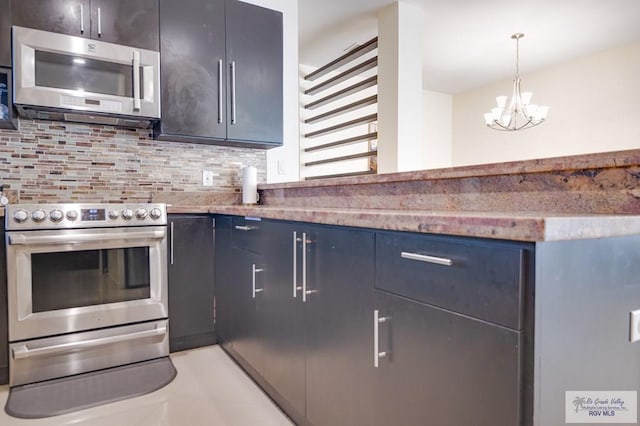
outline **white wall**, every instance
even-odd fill
[[[518,132],[500,132],[487,128],[484,122],[483,114],[495,106],[495,95],[511,95],[512,83],[507,80],[455,95],[453,99],[453,165],[460,165],[497,162],[640,148],[640,42],[577,59],[538,72],[522,75],[522,90],[533,92],[533,103],[551,106],[546,122],[534,128]]]
[[[422,135],[423,128],[422,69],[422,55],[415,52],[422,52],[424,11],[419,7],[400,1],[378,10],[378,173],[386,173],[424,169],[426,156]]]
[[[425,164],[426,169],[450,167],[452,164],[452,107],[453,99],[452,95],[438,92],[424,90],[423,93],[423,103],[424,125],[423,129]]]
[[[283,146],[267,150],[267,183],[276,182],[295,181],[299,179],[298,156],[299,150],[298,129],[299,123],[298,108],[298,0],[242,0],[248,3],[283,12],[283,56],[284,60],[283,69],[284,73],[283,88],[284,109],[283,114],[284,123]]]

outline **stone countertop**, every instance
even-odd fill
[[[168,208],[169,213],[209,213],[245,216],[313,223],[378,229],[499,239],[533,242],[571,240],[611,237],[640,234],[640,215],[568,215],[527,212],[471,212],[408,210],[361,209],[315,208],[311,209],[301,208],[232,205],[206,206],[172,206]]]
[[[496,163],[491,163],[424,170],[334,178],[281,183],[263,184],[258,185],[258,190],[270,190],[292,188],[308,188],[327,187],[343,185],[365,185],[415,181],[456,179],[493,176],[531,174],[580,170],[618,168],[640,164],[640,149],[566,156]]]

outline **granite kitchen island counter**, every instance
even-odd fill
[[[202,206],[172,206],[167,210],[171,213],[207,213],[255,217],[260,218],[376,229],[439,234],[533,242],[588,239],[640,234],[640,215],[604,215],[600,214],[584,215],[512,212],[472,212],[378,209],[301,208],[233,205],[219,205],[206,208]]]

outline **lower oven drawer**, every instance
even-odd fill
[[[10,344],[10,386],[14,386],[73,375],[116,366],[162,357],[169,355],[168,321],[162,320],[91,331],[25,341]]]

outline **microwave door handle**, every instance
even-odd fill
[[[138,112],[141,108],[140,91],[140,52],[134,49],[132,63],[133,67],[133,103],[133,109]]]

